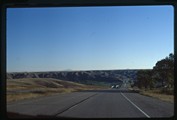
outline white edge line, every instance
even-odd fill
[[[127,98],[125,99],[127,100],[140,111],[148,118],[150,118],[150,116],[148,115],[136,105],[129,99],[121,92],[121,95],[125,97],[123,98]]]

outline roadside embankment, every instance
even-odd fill
[[[73,92],[77,91],[88,90],[103,89],[107,88],[102,86],[97,86],[81,84],[69,81],[61,80],[50,78],[24,78],[22,79],[8,79],[7,82],[7,94],[7,102],[18,101],[20,100],[34,98],[42,96],[47,96],[57,94],[61,94]]]
[[[153,89],[145,89],[147,90],[143,89],[140,89],[136,87],[131,88],[130,86],[129,90],[131,90],[137,92],[142,95],[146,95],[147,96],[152,97],[165,101],[169,102],[174,103],[174,95],[172,94],[173,90],[167,90],[166,92],[162,91],[164,90],[159,88]]]

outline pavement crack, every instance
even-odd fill
[[[96,93],[92,95],[88,97],[87,97],[84,99],[74,104],[69,107],[68,107],[65,109],[56,114],[54,114],[55,117],[58,116],[58,115],[63,113],[70,109],[74,108],[75,107],[79,104],[87,100],[96,95],[98,94]]]

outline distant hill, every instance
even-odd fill
[[[75,82],[79,83],[92,85],[97,84],[95,85],[102,84],[109,84],[118,83],[126,81],[132,81],[136,80],[136,74],[138,70],[95,70],[93,71],[68,71],[44,72],[21,72],[7,73],[7,79],[12,79],[29,78],[49,78],[60,79]]]

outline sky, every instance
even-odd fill
[[[125,69],[152,69],[156,62],[164,58],[170,54],[168,53],[174,53],[174,7],[165,5],[167,6],[135,6],[85,7],[76,7],[42,8],[8,8],[7,11],[7,53],[7,72],[20,72],[43,71],[54,71],[77,70],[102,70]]]

